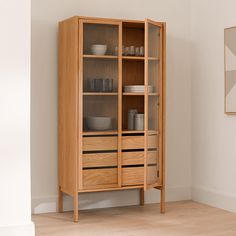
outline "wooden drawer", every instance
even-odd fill
[[[148,159],[147,163],[150,164],[158,164],[158,155],[157,157],[158,153],[157,151],[148,151],[148,157],[147,161]]]
[[[118,175],[117,168],[107,168],[105,169],[91,169],[83,170],[83,186],[86,188],[92,186],[90,187],[94,187],[99,185],[103,186],[102,185],[116,184],[118,181]]]
[[[83,151],[88,151],[105,150],[116,150],[117,148],[117,137],[83,137]]]
[[[144,149],[144,141],[145,137],[143,136],[123,136],[122,139],[122,149]],[[157,135],[150,135],[152,136],[148,136],[148,148],[157,148]]]
[[[144,167],[133,167],[129,168],[122,168],[122,184],[123,186],[138,185],[143,185],[144,183]]]
[[[118,163],[117,157],[117,153],[95,153],[91,154],[83,154],[83,166],[84,168],[93,167],[117,166],[117,161]]]
[[[157,135],[150,135],[152,136],[148,136],[148,148],[157,148],[158,144],[158,142]]]
[[[154,184],[158,182],[158,171],[157,166],[148,166],[147,169],[147,183],[150,184]]]
[[[123,136],[122,139],[122,149],[144,149],[144,136]]]
[[[144,152],[142,151],[140,152],[122,152],[122,165],[137,165],[144,164]]]

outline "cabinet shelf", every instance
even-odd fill
[[[140,130],[124,130],[123,129],[122,134],[142,134],[146,131]]]
[[[133,56],[122,56],[122,59],[125,60],[145,60],[145,57]],[[159,58],[157,57],[148,57],[148,60],[159,61]]]
[[[116,130],[112,131],[85,131],[83,132],[83,136],[87,136],[102,135],[117,135],[118,133],[118,131],[114,131]]]
[[[144,57],[134,56],[122,56],[122,59],[125,60],[144,60],[145,58]]]
[[[126,96],[144,96],[144,92],[123,92],[123,95]]]
[[[143,96],[146,94],[143,92],[123,92],[123,95],[126,96]],[[148,93],[149,96],[159,96],[159,94],[155,93]]]
[[[84,58],[88,58],[97,59],[95,58],[100,59],[117,59],[118,57],[119,56],[111,55],[92,55],[87,54],[83,55]]]
[[[146,132],[143,130],[124,130],[123,129],[122,134],[143,134]],[[148,130],[148,135],[154,135],[159,134],[159,131],[153,130]]]
[[[108,135],[118,135],[118,131],[114,131],[116,130],[112,131],[85,131],[83,132],[83,136],[93,136],[97,135],[100,136],[105,135],[103,136]],[[146,132],[143,130],[122,130],[122,134],[143,134]],[[150,135],[154,135],[159,134],[159,132],[154,130],[148,130],[148,134]]]
[[[157,57],[148,57],[148,60],[157,61],[159,61],[159,58]]]
[[[83,95],[88,96],[115,96],[119,94],[116,92],[83,92]]]

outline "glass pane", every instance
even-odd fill
[[[122,67],[122,80],[123,90],[125,86],[131,86],[140,85],[144,85],[144,61],[142,60],[136,60],[138,61],[132,60],[123,60]],[[143,87],[143,91],[144,93],[144,89]]]
[[[147,183],[150,184],[154,184],[158,182],[159,173],[158,167],[159,169],[158,162],[158,112],[158,96],[154,95],[149,95],[148,98],[148,126],[148,152],[147,159],[148,157],[147,164],[147,169],[148,167],[147,176]]]
[[[84,67],[83,76],[84,80],[83,82],[84,92],[117,92],[118,90],[118,60],[114,59],[115,60],[109,59],[105,59],[95,58],[97,59],[89,58],[84,58]]]
[[[136,115],[139,116],[135,118],[136,114],[144,114],[144,96],[137,96],[131,95],[133,96],[123,96],[122,103],[122,129],[125,130],[132,130],[143,131],[144,129],[144,122],[143,115]]]
[[[147,184],[154,184],[158,182],[159,173],[158,168],[158,152],[155,150],[149,150],[148,153],[148,159],[147,164],[148,162],[147,171]]]
[[[148,85],[150,86],[149,89],[149,93],[158,93],[158,67],[159,61],[157,60],[149,60],[148,63]]]
[[[144,23],[139,23],[123,22],[122,26],[123,26],[122,36],[123,54],[125,56],[130,56],[143,57],[144,55]]]
[[[158,57],[159,51],[160,31],[160,27],[156,26],[152,24],[148,24],[148,56],[151,57]]]
[[[99,55],[96,57],[84,57],[83,62],[83,93],[84,91],[83,101],[84,131],[117,131],[118,121],[118,61],[116,57],[112,59],[104,57],[98,57],[104,55],[117,55],[118,37],[118,25],[95,24],[91,23],[84,23],[83,50],[85,55]]]
[[[117,55],[118,37],[118,25],[97,24],[85,23],[84,26],[84,36],[83,40],[84,44],[83,46],[84,54],[103,55]]]
[[[148,98],[148,127],[149,133],[154,133],[158,131],[158,97],[156,96],[149,95]]]
[[[159,129],[159,117],[160,113],[158,103],[160,90],[160,60],[159,62],[160,54],[161,43],[160,36],[160,27],[149,23],[148,26],[148,87],[148,140],[147,171],[147,184],[149,185],[158,183],[159,179],[159,137],[158,133]]]
[[[118,122],[117,119],[118,115],[117,110],[118,112],[118,101],[117,96],[84,96],[83,108],[84,120],[84,131],[102,131],[117,130],[117,126]]]
[[[84,117],[84,131],[100,131],[117,130],[118,108],[118,61],[116,60],[93,59],[89,58],[90,59],[84,59],[84,73],[83,77],[84,97],[83,111]]]

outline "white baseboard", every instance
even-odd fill
[[[34,236],[35,234],[35,229],[34,224],[32,221],[31,223],[23,225],[16,225],[0,226],[0,235],[3,236]]]
[[[220,192],[215,191],[207,188],[196,186],[194,187],[192,187],[192,200],[202,203],[219,208],[230,211],[236,213],[236,196],[234,195],[227,194]]]
[[[138,190],[124,190],[122,191],[99,192],[95,193],[84,193],[79,195],[79,209],[85,209],[104,208],[122,206],[135,205],[139,205],[139,194]],[[57,212],[57,196],[51,196],[49,197],[32,197],[32,213],[35,214],[53,212]],[[166,201],[172,201],[191,200],[191,187],[173,187],[166,189]],[[152,189],[145,193],[145,204],[152,203],[159,203],[159,190]],[[64,196],[64,210],[68,211],[73,209],[73,202],[72,197]]]

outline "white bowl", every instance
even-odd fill
[[[95,130],[102,131],[111,129],[112,125],[112,118],[110,117],[104,117],[88,116],[90,117],[86,117],[86,122],[88,129],[93,130]]]
[[[107,45],[103,45],[95,44],[91,46],[91,51],[93,55],[105,55],[105,54],[107,50]]]

